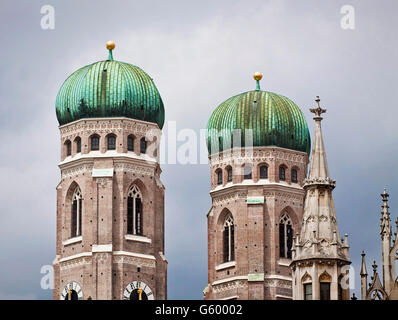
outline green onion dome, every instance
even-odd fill
[[[165,115],[164,106],[160,95],[151,77],[137,66],[122,62],[113,60],[112,50],[116,47],[113,42],[108,42],[107,47],[109,51],[109,56],[108,60],[96,62],[81,68],[68,77],[59,90],[56,100],[56,114],[60,125],[84,118],[105,117],[126,117],[156,123],[158,124],[159,128],[163,127]]]
[[[253,147],[274,146],[305,152],[309,154],[311,145],[310,136],[306,120],[302,112],[294,102],[284,96],[270,92],[260,90],[259,81],[263,75],[257,73],[253,76],[257,82],[257,89],[239,94],[228,99],[219,105],[212,114],[207,124],[206,137],[209,154],[220,152],[224,149],[229,149],[233,146],[240,146],[245,147],[245,135],[246,129],[251,130]],[[238,133],[234,141],[234,132]]]

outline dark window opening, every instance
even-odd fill
[[[107,140],[108,146],[108,150],[115,150],[116,148],[116,137],[112,135],[111,135],[109,136],[108,136]]]
[[[145,138],[142,138],[140,141],[140,153],[144,154],[146,153],[147,145],[147,140],[146,142]]]
[[[321,282],[320,285],[320,300],[330,300],[330,283],[328,282]]]
[[[220,169],[217,173],[217,184],[220,185],[223,183],[222,171]]]
[[[134,151],[134,138],[130,136],[129,135],[127,142],[127,147],[128,151]]]
[[[77,138],[76,141],[76,152],[79,153],[81,152],[81,138]]]
[[[67,140],[66,145],[67,156],[70,156],[71,154],[71,143],[72,142],[68,141]]]
[[[296,169],[292,169],[291,172],[291,180],[293,183],[297,183],[298,182],[297,171]]]
[[[281,181],[285,181],[286,177],[285,176],[285,168],[281,166],[279,169],[279,180]]]
[[[99,137],[97,136],[93,136],[91,139],[91,151],[98,151],[99,149]]]
[[[268,179],[268,167],[266,166],[260,166],[260,179]]]

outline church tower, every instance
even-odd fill
[[[349,300],[348,269],[344,267],[350,265],[348,239],[345,234],[345,240],[341,240],[339,233],[332,192],[335,187],[335,180],[330,179],[321,129],[322,114],[327,111],[319,106],[320,100],[318,96],[316,100],[317,107],[309,110],[315,114],[315,132],[311,156],[309,173],[304,182],[304,189],[306,193],[301,231],[294,240],[292,268],[293,274],[293,299],[298,300]]]
[[[207,143],[209,151],[212,205],[207,215],[208,227],[208,284],[204,291],[204,299],[292,299],[292,282],[290,265],[292,253],[293,234],[300,230],[302,218],[305,192],[302,187],[306,175],[310,145],[310,136],[304,115],[295,103],[282,95],[260,90],[261,74],[257,73],[253,76],[257,84],[256,89],[233,96],[219,105],[212,114],[207,124]]]
[[[89,299],[97,300],[130,299],[146,300],[167,298],[167,261],[164,254],[164,187],[161,182],[158,149],[164,118],[164,107],[159,92],[149,75],[134,65],[114,60],[112,51],[115,47],[114,42],[107,42],[109,56],[107,60],[93,63],[75,71],[63,84],[56,98],[56,110],[61,138],[61,160],[59,164],[61,180],[57,187],[57,222],[56,255],[54,262],[54,299]]]

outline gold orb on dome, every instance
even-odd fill
[[[115,43],[112,41],[108,41],[106,44],[106,48],[109,50],[113,50],[115,47]]]
[[[263,76],[262,73],[258,72],[255,72],[253,76],[253,78],[257,81],[261,80]]]

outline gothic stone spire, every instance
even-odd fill
[[[322,119],[321,114],[325,113],[326,109],[321,108],[318,95],[316,99],[317,106],[309,110],[315,114],[315,131],[310,162],[310,168],[308,177],[304,182],[304,188],[306,191],[306,197],[304,207],[304,212],[301,232],[295,253],[295,259],[303,259],[319,257],[332,258],[339,258],[349,262],[348,251],[348,241],[342,242],[339,233],[332,192],[335,187],[335,180],[330,179],[328,168],[325,149],[322,135],[321,124]]]
[[[312,300],[326,299],[320,288],[320,278],[324,275],[323,281],[330,282],[330,299],[337,300],[339,296],[337,288],[343,276],[347,274],[345,266],[351,263],[349,259],[349,248],[347,236],[342,240],[339,233],[332,192],[335,187],[335,181],[330,179],[321,128],[322,114],[327,111],[320,106],[320,98],[316,98],[317,107],[309,110],[315,114],[315,131],[312,148],[308,177],[304,181],[304,188],[306,192],[301,232],[296,238],[293,250],[293,259],[291,264],[293,281],[292,290],[294,299],[305,299],[303,281],[312,281]],[[344,287],[342,295],[343,300],[349,299],[349,288]]]

